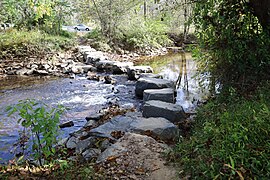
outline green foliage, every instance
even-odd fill
[[[47,34],[37,30],[27,31],[23,30],[19,31],[14,29],[12,29],[1,34],[0,39],[0,52],[1,50],[0,58],[5,59],[3,58],[20,57],[28,57],[33,55],[38,56],[40,56],[47,52],[56,51],[63,49],[68,49],[74,46],[74,41],[73,36],[74,35],[65,33],[65,36],[55,36]]]
[[[135,18],[130,22],[123,22],[112,35],[112,43],[108,42],[107,37],[103,36],[101,30],[95,29],[86,35],[86,38],[92,39],[91,45],[95,48],[104,50],[108,50],[112,49],[108,47],[110,43],[112,48],[118,46],[123,49],[128,50],[143,50],[148,49],[159,48],[173,44],[172,42],[168,37],[166,33],[167,31],[167,26],[159,21],[151,20],[147,20]]]
[[[59,105],[57,108],[50,108],[46,105],[42,103],[38,103],[37,101],[28,99],[26,100],[20,100],[19,103],[12,107],[8,107],[7,111],[9,111],[9,116],[17,112],[21,118],[18,120],[18,124],[20,124],[30,133],[31,137],[32,151],[34,152],[33,157],[39,161],[40,165],[42,165],[42,159],[50,161],[52,157],[55,153],[55,149],[54,146],[57,142],[57,136],[59,132],[59,123],[60,115],[65,111],[64,107]]]
[[[237,1],[217,0],[204,0],[196,2],[194,13],[194,21],[197,31],[197,35],[200,41],[200,46],[203,50],[201,56],[196,57],[200,60],[202,69],[211,73],[214,81],[222,84],[223,90],[227,90],[232,86],[239,92],[243,91],[247,92],[254,89],[259,84],[261,80],[269,79],[270,55],[270,41],[269,34],[264,32],[256,17],[252,13],[252,11],[248,5],[247,1],[235,0]]]
[[[139,48],[139,49],[146,48],[161,48],[159,47],[171,45],[171,41],[166,34],[167,30],[168,32],[168,27],[160,21],[158,20],[148,20],[146,21],[142,19],[138,18],[136,19],[132,19],[134,20],[128,24],[130,25],[122,25],[120,30],[119,31],[121,32],[120,36],[120,40],[124,41],[123,43],[132,47]]]
[[[238,177],[240,179],[269,179],[270,175],[270,118],[270,84],[269,82],[258,90],[256,94],[248,99],[241,98],[232,92],[230,96],[222,97],[210,101],[205,105],[199,109],[195,122],[196,122],[191,137],[181,139],[174,152],[184,169],[184,174],[192,175],[192,179],[234,179]]]
[[[62,25],[72,13],[70,6],[68,1],[62,0],[34,0],[36,1],[30,0],[4,0],[0,2],[1,7],[0,12],[0,22],[4,23],[8,22],[14,24],[17,28],[21,29],[22,28],[26,28],[30,30],[34,28],[38,28],[43,30],[48,33],[53,34],[59,34],[61,30]]]

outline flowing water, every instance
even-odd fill
[[[0,99],[0,164],[14,157],[13,152],[15,147],[12,146],[18,138],[19,134],[18,132],[23,129],[17,123],[17,117],[13,118],[7,116],[6,107],[18,103],[18,100],[31,99],[39,100],[51,106],[57,106],[57,104],[62,104],[68,109],[60,121],[63,122],[73,121],[76,126],[62,129],[62,136],[66,136],[70,133],[75,131],[82,127],[86,122],[85,118],[89,115],[97,112],[107,105],[109,101],[115,99],[116,95],[121,97],[117,98],[117,100],[120,105],[127,105],[139,103],[138,99],[134,98],[133,92],[134,82],[127,81],[127,77],[123,76],[114,76],[118,83],[116,85],[106,84],[102,82],[91,81],[86,79],[85,77],[76,77],[76,79],[60,78],[60,79],[32,77],[28,78],[9,77],[8,79],[1,80]]]
[[[135,104],[136,107],[141,102],[134,96],[134,86],[135,82],[127,81],[127,77],[123,76],[114,76],[118,83],[115,86],[101,82],[92,81],[88,80],[84,77],[76,77],[75,79],[61,78],[54,78],[26,77],[22,78],[16,77],[11,77],[4,79],[0,79],[0,163],[6,162],[14,157],[13,153],[14,149],[13,145],[19,137],[19,132],[21,128],[17,123],[16,116],[15,118],[7,117],[5,110],[7,106],[16,104],[18,100],[29,99],[33,99],[40,100],[51,106],[55,106],[60,103],[69,109],[64,115],[60,122],[74,121],[75,126],[62,129],[63,136],[67,136],[68,134],[77,130],[83,126],[86,122],[85,117],[90,114],[96,113],[106,105],[110,99],[115,99],[117,95],[117,100],[120,105],[126,105]],[[144,64],[148,64],[154,68],[155,72],[164,76],[164,78],[172,80],[176,82],[178,80],[179,87],[177,90],[177,102],[175,103],[182,105],[187,112],[192,112],[196,106],[198,101],[201,101],[208,93],[203,89],[199,88],[199,81],[192,77],[196,74],[196,65],[189,54],[177,53],[162,56],[154,57],[150,59],[144,59]]]

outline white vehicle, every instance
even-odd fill
[[[14,24],[7,23],[4,23],[0,24],[0,29],[3,30],[4,30],[14,27]]]
[[[82,24],[77,24],[79,25],[74,26],[74,29],[78,31],[82,31],[80,30],[85,31],[83,30],[87,31],[90,31],[91,28],[87,26]]]

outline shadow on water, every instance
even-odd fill
[[[177,91],[176,103],[182,106],[187,113],[193,113],[199,102],[204,101],[209,94],[207,87],[208,80],[204,80],[202,83],[196,75],[197,71],[196,62],[192,58],[191,53],[181,52],[176,53],[170,53],[166,55],[148,58],[144,58],[140,60],[141,64],[145,65],[149,65],[153,67],[155,73],[161,74],[165,78],[163,79],[168,79],[174,81],[176,85]]]

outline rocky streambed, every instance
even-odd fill
[[[171,80],[165,79],[159,74],[152,74],[153,70],[150,66],[135,66],[133,62],[123,61],[115,61],[111,59],[103,53],[86,46],[79,47],[79,61],[67,61],[55,65],[57,72],[68,75],[72,79],[46,79],[42,84],[35,84],[27,87],[1,91],[2,95],[0,99],[0,108],[8,104],[14,104],[16,100],[27,98],[34,98],[39,99],[53,105],[59,103],[70,108],[72,111],[67,112],[62,120],[63,139],[59,142],[58,146],[68,148],[71,153],[69,153],[69,159],[83,161],[96,160],[97,172],[103,176],[131,179],[145,179],[156,176],[156,178],[166,175],[168,177],[176,177],[172,168],[163,166],[165,162],[160,156],[161,153],[170,150],[168,144],[173,144],[178,138],[180,133],[179,127],[187,117],[185,110],[179,103],[175,104],[178,92],[175,86],[175,82]],[[18,136],[17,131],[21,128],[15,124],[9,125],[10,120],[4,117],[5,113],[2,110],[1,119],[1,133],[2,149],[1,158],[7,160],[12,157],[7,148]],[[22,75],[30,74],[25,71]],[[14,98],[15,93],[18,97]],[[51,72],[45,70],[48,74]],[[164,171],[167,167],[168,171]]]

